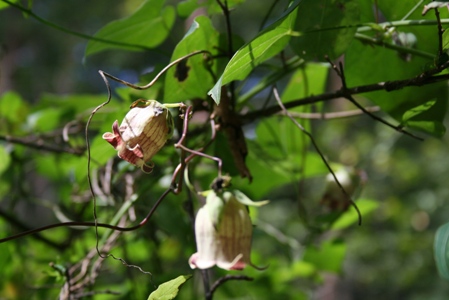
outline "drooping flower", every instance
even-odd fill
[[[195,222],[195,234],[196,238],[197,252],[190,257],[189,262],[191,268],[207,269],[215,265],[223,269],[232,270],[242,270],[247,264],[252,265],[250,259],[252,232],[253,226],[246,205],[259,206],[266,204],[269,201],[254,202],[238,190],[219,192],[213,191],[208,191],[206,204],[198,211]]]
[[[113,146],[118,152],[118,156],[132,164],[141,168],[144,172],[149,173],[153,170],[154,164],[150,160],[164,145],[168,139],[172,136],[174,126],[171,114],[167,107],[155,100],[137,100],[131,105],[131,109],[126,115],[119,128],[117,120],[112,125],[112,133],[108,132],[103,134],[103,138]]]

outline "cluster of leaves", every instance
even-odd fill
[[[370,213],[376,209],[383,194],[368,187],[363,197],[355,186],[365,182],[364,168],[374,183],[388,169],[376,170],[372,165],[374,146],[389,148],[407,130],[442,138],[447,107],[447,48],[449,35],[443,33],[448,13],[443,9],[421,15],[424,2],[412,1],[329,0],[273,1],[272,5],[259,4],[254,19],[260,29],[251,35],[239,36],[248,21],[237,16],[249,14],[254,0],[204,1],[188,0],[172,5],[162,0],[146,0],[130,15],[107,24],[92,36],[77,33],[47,21],[16,1],[1,0],[0,7],[6,13],[19,9],[30,18],[23,21],[26,27],[31,18],[60,30],[88,39],[84,54],[87,63],[102,55],[124,51],[128,54],[165,52],[169,60],[152,62],[152,72],[140,74],[137,84],[145,85],[167,64],[197,51],[202,53],[188,58],[168,70],[150,89],[140,90],[115,86],[112,100],[94,115],[87,132],[84,128],[93,109],[106,100],[106,95],[73,92],[68,95],[43,94],[34,105],[20,97],[20,90],[5,92],[0,97],[0,198],[0,227],[6,236],[55,222],[92,221],[92,199],[89,189],[88,174],[97,198],[96,221],[124,227],[140,222],[167,187],[181,156],[172,146],[166,146],[154,159],[156,169],[148,176],[116,157],[115,150],[100,137],[116,119],[121,120],[136,99],[154,99],[166,103],[186,102],[195,108],[188,129],[187,147],[197,149],[207,145],[206,154],[223,159],[223,172],[234,176],[234,185],[255,199],[270,198],[270,208],[250,209],[255,228],[253,262],[257,265],[270,264],[266,271],[245,270],[246,275],[254,277],[258,284],[237,281],[220,286],[215,292],[216,298],[242,296],[305,299],[327,280],[326,274],[341,274],[351,244],[345,239],[348,227],[357,224],[359,217],[330,175],[321,152],[330,158],[330,165],[348,193],[352,195],[365,224]],[[117,294],[117,298],[144,299],[161,283],[178,276],[178,283],[172,285],[176,297],[179,285],[183,284],[178,298],[197,298],[203,289],[206,295],[211,295],[207,279],[225,275],[222,270],[208,271],[203,277],[204,288],[198,288],[182,274],[191,274],[186,260],[195,250],[192,228],[194,207],[198,207],[191,192],[186,190],[180,195],[168,195],[144,228],[122,234],[101,228],[57,228],[0,244],[1,289],[7,298],[28,298],[32,294],[41,299],[67,294],[80,296]],[[216,162],[197,158],[188,165],[190,184],[203,191],[217,175]],[[366,122],[341,120],[338,125],[311,121],[338,113],[347,116],[354,112],[354,104]],[[443,226],[435,243],[439,265],[446,264],[447,231]],[[358,124],[377,132],[387,132],[388,140],[375,139],[367,132],[347,134]],[[280,98],[292,115],[299,118],[300,126],[291,121],[277,104],[273,89],[281,91]],[[95,245],[104,253],[111,253],[143,271],[127,268],[117,260],[98,258]],[[189,27],[185,34],[171,45],[170,40],[186,23]],[[373,115],[364,107],[373,103],[387,121]],[[87,171],[86,133],[90,136],[90,175]],[[178,135],[170,142],[176,142],[182,130],[182,120],[177,118]],[[219,127],[215,135],[208,121],[211,117]],[[398,159],[408,169],[413,161]],[[316,131],[317,143],[309,138]],[[340,147],[346,149],[342,155],[336,153]],[[23,289],[21,284],[38,289]],[[397,130],[385,126],[380,120]]]

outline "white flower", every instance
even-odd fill
[[[206,203],[197,213],[195,224],[195,231],[197,248],[197,252],[190,257],[189,262],[191,268],[207,269],[215,265],[223,269],[232,270],[241,270],[248,264],[252,265],[250,259],[252,232],[253,226],[248,213],[248,209],[245,205],[252,205],[259,206],[267,203],[268,201],[254,202],[248,198],[241,192],[235,190],[216,193],[215,191],[210,191],[206,199]]]

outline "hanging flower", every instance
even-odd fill
[[[189,262],[191,268],[207,269],[215,265],[223,269],[232,270],[242,270],[247,264],[252,265],[250,259],[252,232],[253,226],[250,219],[246,205],[259,206],[266,204],[269,201],[254,202],[238,190],[218,192],[212,190],[207,192],[206,204],[198,210],[195,223],[195,229],[197,252],[190,257]]]
[[[153,170],[154,164],[150,160],[164,145],[168,139],[172,136],[173,130],[173,119],[170,112],[167,107],[155,100],[141,100],[136,101],[131,105],[131,109],[126,115],[119,128],[117,120],[112,125],[112,133],[108,132],[103,134],[103,138],[113,146],[118,152],[118,156],[132,164],[141,168],[144,172],[149,173]]]

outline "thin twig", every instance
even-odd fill
[[[380,82],[372,84],[358,86],[350,88],[349,87],[345,90],[340,89],[332,92],[328,92],[318,95],[314,95],[291,101],[284,105],[288,109],[304,105],[327,101],[332,100],[350,95],[355,95],[370,92],[382,90],[389,92],[394,91],[413,86],[422,86],[449,80],[449,74],[439,75],[434,75],[443,69],[449,66],[449,61],[441,66],[408,79],[392,81]],[[277,105],[261,110],[256,110],[241,116],[241,120],[247,123],[259,118],[273,115],[283,110]]]
[[[218,287],[228,281],[232,280],[236,280],[253,281],[253,278],[243,275],[225,275],[213,283],[215,284],[212,285],[208,294],[206,294],[206,299],[212,299],[213,294]]]
[[[216,1],[220,7],[223,13],[225,18],[228,47],[227,55],[230,60],[234,54],[233,44],[232,29],[230,17],[230,13],[228,5],[227,0],[223,0],[225,1],[223,2],[220,0],[216,0]],[[236,101],[235,96],[235,84],[236,83],[232,82],[229,85],[230,94],[231,102],[231,108],[234,109]]]
[[[150,51],[160,52],[162,54],[166,53],[159,50],[144,46],[135,44],[131,44],[117,41],[109,40],[92,36],[68,29],[63,27],[44,19],[37,15],[31,10],[24,7],[8,0],[0,0],[11,6],[16,8],[21,11],[25,14],[33,18],[39,22],[50,27],[65,33],[67,33],[80,38],[101,42],[105,43],[124,47],[128,47]]]
[[[15,144],[19,144],[27,147],[50,152],[59,153],[65,153],[72,154],[77,156],[81,156],[84,152],[84,150],[76,149],[68,147],[58,147],[51,144],[45,143],[42,139],[38,137],[30,136],[22,138],[6,135],[0,135],[0,140],[6,141]]]
[[[356,110],[352,110],[336,112],[320,113],[313,113],[293,112],[289,112],[291,116],[296,117],[294,118],[309,119],[320,119],[325,120],[345,118],[363,115],[366,113],[362,110],[358,109]],[[369,112],[376,112],[380,111],[380,107],[376,106],[372,106],[368,107],[363,108]],[[283,111],[282,111],[277,114],[286,116],[285,112]]]
[[[349,203],[353,206],[356,211],[358,215],[358,220],[359,218],[358,224],[361,225],[362,217],[360,211],[355,203],[351,198],[339,181],[337,177],[331,167],[324,155],[321,151],[319,147],[311,133],[306,130],[301,124],[297,122],[295,118],[289,114],[280,97],[278,91],[276,87],[273,87],[273,93],[275,98],[278,104],[284,112],[300,130],[308,136],[313,146],[321,158],[326,167],[332,175],[335,181],[339,187]]]
[[[380,117],[375,115],[368,111],[353,98],[351,94],[344,95],[344,97],[352,103],[364,113],[373,119],[397,131],[407,135],[418,140],[423,140],[423,138],[417,136],[403,129],[401,125],[396,126]],[[336,72],[339,77],[341,81],[343,91],[347,90],[346,80],[342,63],[340,62],[338,67],[334,64],[327,58],[332,67],[332,69]]]
[[[438,8],[436,8],[434,9],[437,22],[438,36],[438,57],[441,57],[443,54],[443,36],[442,36],[444,31],[441,23],[440,16]]]
[[[102,76],[107,77],[113,80],[123,84],[129,87],[139,90],[144,90],[149,88],[154,85],[161,76],[169,69],[180,62],[193,56],[200,54],[206,54],[210,56],[211,54],[209,51],[205,50],[198,50],[183,56],[177,59],[170,63],[165,67],[156,75],[152,81],[145,85],[141,86],[130,83],[114,76],[107,73],[103,71],[99,71]]]

